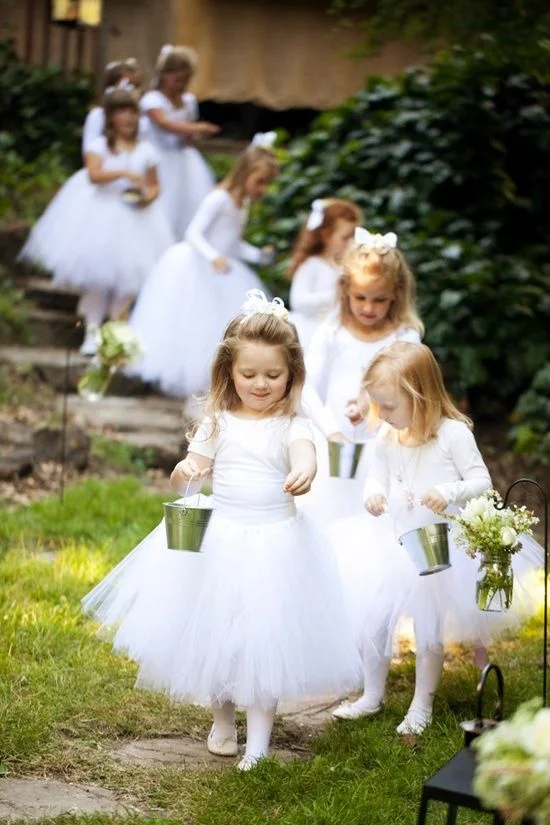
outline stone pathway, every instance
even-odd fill
[[[8,777],[0,779],[0,823],[10,823],[18,820],[31,821],[42,818],[59,816],[63,814],[118,813],[128,812],[128,807],[121,808],[114,793],[101,788],[75,785],[58,781]],[[115,747],[111,752],[112,758],[141,765],[163,765],[179,766],[186,771],[234,769],[237,759],[218,757],[208,753],[204,741],[183,737],[161,737],[134,740]],[[312,736],[331,718],[331,712],[339,700],[337,696],[305,698],[301,701],[280,703],[279,715],[292,726],[298,725]],[[299,750],[273,748],[273,757],[284,763],[308,757],[306,747]]]

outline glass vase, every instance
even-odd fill
[[[503,612],[509,610],[512,602],[514,577],[511,558],[500,554],[493,554],[481,553],[479,566],[476,581],[476,602],[479,609],[483,611],[494,612]]]
[[[92,365],[81,378],[78,383],[77,389],[80,396],[90,402],[97,402],[103,398],[116,371],[116,367],[101,365]]]

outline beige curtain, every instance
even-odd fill
[[[367,76],[373,74],[392,74],[407,66],[422,62],[419,46],[408,43],[391,43],[375,58],[357,60],[349,54],[362,41],[359,27],[342,28],[326,11],[326,3],[321,0],[175,0],[173,7],[176,25],[171,42],[193,46],[199,52],[200,66],[192,88],[199,99],[210,99],[222,102],[240,102],[251,101],[273,108],[308,107],[323,109],[334,107],[359,89]]]

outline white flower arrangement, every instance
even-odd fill
[[[517,822],[527,816],[539,825],[550,825],[550,708],[542,708],[539,700],[533,700],[522,705],[511,718],[500,723],[493,729],[483,734],[471,744],[477,752],[477,764],[473,789],[486,807],[499,810],[505,817]]]
[[[521,535],[532,535],[534,525],[540,520],[524,506],[512,506],[504,507],[501,496],[494,490],[490,490],[478,497],[470,499],[457,515],[449,513],[448,518],[458,525],[456,540],[470,557],[479,559],[482,576],[477,582],[476,595],[478,606],[483,610],[495,610],[493,603],[498,592],[503,594],[504,610],[511,606],[513,583],[513,575],[511,565],[512,556],[522,548]]]
[[[99,400],[105,393],[116,370],[134,361],[142,355],[142,350],[140,340],[125,321],[108,321],[101,326],[98,331],[98,350],[93,362],[78,383],[78,391],[80,395],[91,401]]]

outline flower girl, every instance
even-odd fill
[[[193,145],[193,141],[198,138],[216,134],[219,130],[219,126],[198,120],[199,112],[196,97],[187,88],[197,67],[197,55],[192,49],[167,45],[160,50],[156,66],[154,88],[141,98],[141,109],[150,122],[145,136],[150,140],[160,153],[159,175],[162,189],[161,202],[170,221],[176,240],[181,240],[201,201],[214,188],[214,177],[198,150]]]
[[[210,363],[226,324],[238,311],[247,289],[262,287],[261,281],[242,260],[266,264],[271,258],[271,249],[261,250],[243,241],[242,237],[246,222],[249,201],[260,200],[277,172],[278,165],[271,146],[274,135],[258,135],[221,184],[204,199],[186,234],[186,240],[171,247],[151,272],[135,306],[130,323],[143,344],[146,355],[132,370],[144,380],[159,383],[162,390],[171,395],[185,398],[208,389],[210,381]]]
[[[139,662],[138,686],[165,691],[175,699],[199,702],[212,709],[213,724],[207,740],[208,751],[231,757],[238,753],[235,706],[244,706],[247,717],[246,749],[238,767],[247,771],[268,754],[273,720],[279,700],[340,691],[357,680],[357,656],[345,614],[332,550],[310,521],[296,512],[294,498],[307,492],[315,475],[315,453],[309,424],[297,414],[304,377],[304,363],[295,328],[287,321],[288,314],[279,298],[269,302],[262,292],[249,292],[241,314],[230,322],[215,356],[205,417],[192,438],[187,457],[174,468],[171,481],[178,490],[212,475],[213,510],[199,554],[168,549],[162,523],[83,600],[84,608],[103,623],[120,622],[113,644]]]
[[[61,189],[34,227],[20,254],[21,258],[37,263],[52,272],[56,283],[74,287],[82,291],[78,312],[86,322],[86,336],[82,350],[86,354],[94,354],[97,345],[96,332],[104,318],[117,319],[124,315],[154,264],[174,240],[164,213],[156,201],[159,191],[157,172],[158,157],[154,147],[138,138],[139,110],[136,98],[128,89],[115,89],[105,100],[106,134],[91,143],[86,156],[86,171],[77,172]]]
[[[361,223],[362,215],[358,207],[349,201],[333,198],[313,201],[308,219],[300,232],[293,254],[289,273],[292,279],[290,294],[291,319],[297,328],[302,346],[307,348],[312,335],[318,326],[337,305],[338,282],[341,275],[341,259],[354,236],[354,230]]]

